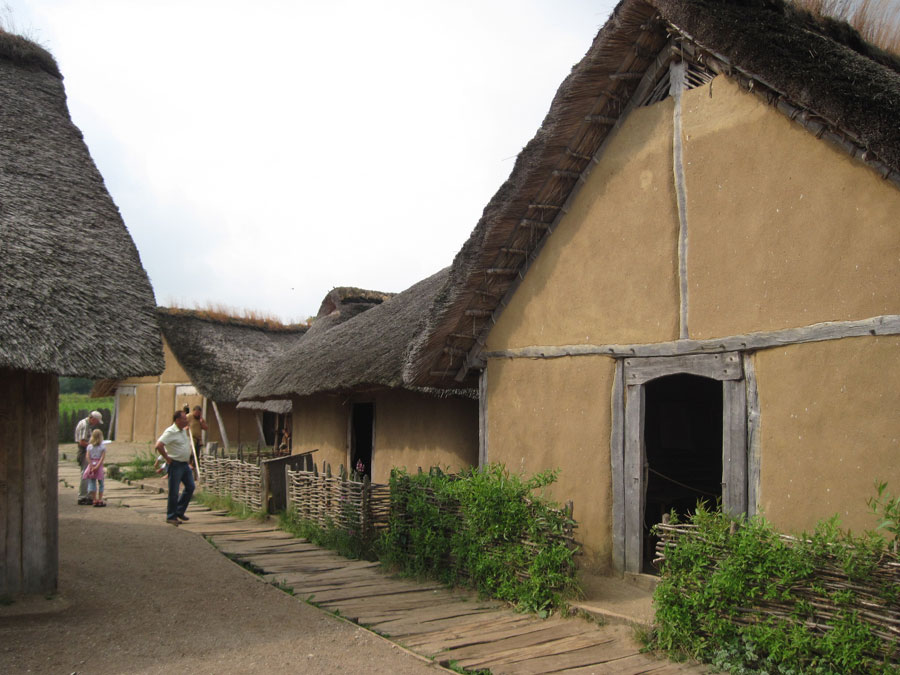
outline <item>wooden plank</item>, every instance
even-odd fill
[[[487,415],[488,411],[487,396],[487,385],[488,369],[485,367],[481,372],[479,378],[478,402],[479,414],[479,445],[478,466],[483,467],[487,465],[488,461],[488,430]]]
[[[532,617],[520,614],[504,613],[499,614],[487,613],[478,619],[464,621],[458,618],[445,621],[447,627],[438,629],[427,624],[419,624],[421,631],[409,634],[402,641],[405,646],[415,648],[423,653],[436,653],[445,649],[476,644],[495,637],[506,637],[518,631],[527,632],[539,629],[539,623]]]
[[[625,430],[625,407],[624,364],[622,359],[617,359],[611,403],[611,427],[610,450],[613,505],[612,504],[613,517],[612,540],[613,557],[612,564],[615,571],[622,573],[625,569],[625,534],[626,530],[625,517],[625,446],[624,442]]]
[[[624,362],[625,372],[624,376],[626,385],[642,384],[660,377],[676,374],[690,374],[717,380],[737,380],[742,378],[742,361],[739,352],[704,354],[690,354],[677,356],[626,358]]]
[[[641,385],[626,386],[625,429],[625,482],[624,486],[625,510],[625,572],[641,573],[642,564],[643,523],[644,505],[644,481],[643,476],[645,460],[644,429],[645,387]]]
[[[504,638],[465,646],[447,650],[443,655],[447,658],[461,663],[468,661],[478,661],[487,657],[493,660],[501,660],[513,654],[515,660],[520,660],[538,655],[561,653],[565,649],[560,649],[561,644],[577,644],[584,646],[610,642],[615,639],[606,634],[596,626],[583,621],[573,621],[541,627],[537,630],[525,633],[519,632]]]
[[[743,359],[747,396],[747,512],[750,517],[757,514],[759,499],[760,473],[761,439],[760,428],[761,424],[760,413],[760,406],[753,354],[744,354]]]
[[[581,654],[582,658],[599,659],[614,649],[631,650],[627,653],[636,653],[639,648],[634,645],[625,646],[613,637],[600,637],[600,631],[596,630],[594,634],[585,634],[562,637],[552,641],[529,645],[523,642],[521,646],[507,648],[501,651],[487,650],[480,654],[471,657],[457,658],[457,653],[454,649],[444,653],[442,657],[455,661],[460,666],[466,668],[488,668],[495,672],[546,672],[546,665],[526,667],[521,662],[537,660],[548,657],[548,661],[558,663],[563,655],[572,652],[591,649],[595,650],[589,658],[586,651]],[[519,664],[515,669],[509,668],[510,664]]]
[[[587,652],[580,654],[576,653],[571,654],[569,659],[559,662],[563,667],[555,672],[571,674],[626,675],[649,673],[656,675],[663,675],[673,664],[666,660],[660,660],[651,655],[640,653],[636,653],[606,661],[596,662],[596,657]],[[592,661],[578,666],[571,665],[580,661]],[[540,661],[534,664],[538,668],[543,665]],[[600,659],[607,655],[601,654]],[[553,667],[557,664],[549,664]]]
[[[478,626],[489,625],[496,625],[501,621],[506,622],[523,619],[523,615],[514,613],[508,610],[490,610],[478,612],[474,614],[467,614],[423,620],[419,617],[409,618],[408,614],[401,618],[379,623],[374,626],[379,632],[396,637],[417,636],[423,636],[432,634],[436,631],[451,630],[455,627],[475,630]]]
[[[752,351],[788,345],[874,335],[900,335],[900,315],[882,315],[863,320],[855,321],[825,322],[801,327],[751,333],[705,340],[680,340],[649,344],[623,344],[544,346],[534,346],[504,350],[497,350],[481,353],[484,358],[559,358],[572,356],[603,355],[618,357],[641,357]]]
[[[725,512],[735,516],[746,513],[747,509],[747,420],[745,383],[742,379],[723,382],[723,508]]]
[[[547,630],[547,627],[542,620],[530,616],[521,621],[508,620],[504,621],[498,621],[492,624],[483,624],[477,629],[469,628],[465,630],[443,631],[426,635],[421,635],[416,638],[403,641],[406,646],[415,646],[418,651],[429,655],[450,650],[476,646]]]

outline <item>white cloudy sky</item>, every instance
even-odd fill
[[[158,303],[193,307],[210,303],[258,311],[292,322],[313,315],[327,290],[344,285],[397,292],[449,264],[476,223],[485,204],[509,174],[516,154],[536,131],[560,82],[582,56],[616,0],[152,0],[1,0],[3,22],[51,50],[63,71],[71,116],[81,130],[134,239],[154,287]]]

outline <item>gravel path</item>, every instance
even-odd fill
[[[294,671],[321,673],[433,673],[446,671],[415,656],[388,641],[282,593],[225,558],[199,536],[165,524],[162,513],[155,520],[121,507],[93,508],[76,505],[76,489],[60,485],[60,594],[56,598],[20,600],[0,608],[0,673],[210,673],[264,673]]]

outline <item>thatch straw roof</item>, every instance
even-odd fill
[[[283,399],[273,399],[261,401],[242,401],[237,404],[237,409],[259,410],[279,414],[287,414],[292,412],[292,401]]]
[[[656,67],[672,54],[735,80],[793,118],[900,186],[900,66],[895,58],[864,43],[853,29],[836,21],[817,18],[780,0],[622,0],[585,55],[560,87],[541,127],[519,156],[509,177],[485,208],[483,216],[451,266],[448,283],[437,296],[426,325],[412,347],[405,381],[422,386],[458,386],[472,381],[479,351],[504,302],[546,237],[544,224],[551,224],[619,117],[667,72]]]
[[[370,309],[322,333],[313,334],[312,330],[292,348],[270,362],[262,372],[249,383],[241,393],[241,400],[311,395],[318,393],[340,393],[367,388],[408,388],[401,379],[409,344],[420,329],[426,312],[436,293],[446,281],[448,273],[445,269]]]
[[[310,327],[307,337],[311,337],[326,332],[336,326],[380,304],[394,295],[394,294],[351,287],[335,287],[324,297],[317,315]]]
[[[174,310],[160,307],[158,313],[159,325],[177,360],[187,373],[191,381],[201,394],[218,402],[236,402],[241,388],[272,359],[301,339],[307,329],[304,325],[293,330],[265,330],[254,324],[238,319],[224,320],[212,319],[200,313],[187,310]]]
[[[161,342],[156,321],[153,291],[134,244],[78,130],[70,120],[61,76],[52,55],[25,39],[0,31],[0,233],[0,367],[91,378],[136,376],[161,372],[164,366]]]

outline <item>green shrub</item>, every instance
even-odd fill
[[[292,534],[296,537],[303,538],[314,544],[334,551],[347,558],[374,561],[378,559],[373,540],[365,540],[356,532],[351,532],[328,523],[326,527],[321,527],[315,522],[299,518],[295,511],[283,511],[278,514],[280,528]]]
[[[652,646],[703,660],[734,673],[898,673],[896,643],[879,639],[878,607],[897,606],[897,574],[879,568],[887,553],[885,538],[869,532],[858,538],[840,530],[836,518],[821,522],[813,533],[796,540],[785,540],[762,517],[740,522],[700,505],[689,521],[697,530],[679,537],[676,546],[666,546],[661,578],[654,597],[657,627],[652,639]],[[875,619],[865,616],[866,612],[875,612]]]
[[[448,476],[435,469],[428,474],[411,475],[400,469],[393,469],[390,482],[392,507],[389,525],[382,538],[382,555],[385,560],[407,574],[434,578],[445,583],[470,585],[486,595],[514,603],[524,610],[545,614],[576,592],[574,552],[563,536],[575,523],[553,503],[533,493],[556,480],[557,472],[544,472],[527,479],[509,473],[502,465],[491,465],[482,469],[472,469],[456,476]]]
[[[149,477],[157,476],[154,465],[157,455],[153,451],[145,450],[136,454],[131,461],[119,464],[118,474],[117,478],[120,480],[140,480]]]

